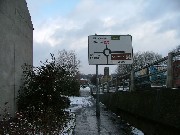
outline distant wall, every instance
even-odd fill
[[[100,95],[100,101],[105,104],[108,108],[114,112],[118,112],[122,111],[126,113],[132,114],[135,116],[139,116],[153,121],[167,125],[178,128],[180,129],[180,89],[172,90],[174,89],[162,89],[160,90],[139,91],[131,92],[124,92],[112,93]]]
[[[18,92],[19,87],[21,84],[22,69],[21,67],[24,63],[33,64],[33,27],[27,4],[25,0],[0,0],[0,108],[0,113],[2,113],[2,109],[4,106],[4,102],[8,102],[7,106],[8,106],[10,114],[14,115],[14,113],[16,110],[16,99]]]

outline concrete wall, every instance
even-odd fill
[[[177,90],[171,89],[162,89],[160,90],[139,91],[131,92],[124,92],[101,94],[100,97],[100,101],[103,103],[110,109],[114,112],[118,113],[122,111],[123,112],[134,115],[136,117],[142,117],[142,118],[166,125],[180,129],[180,89],[175,89]]]
[[[9,108],[8,110],[13,116],[16,109],[16,99],[18,92],[19,88],[21,84],[22,69],[21,67],[24,63],[33,64],[33,27],[30,14],[25,0],[0,0],[0,108],[0,113],[2,113],[2,108],[4,108],[4,103],[8,101],[7,107]]]

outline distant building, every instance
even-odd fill
[[[109,76],[109,67],[104,67],[104,76]]]
[[[88,85],[89,83],[90,82],[86,79],[81,78],[79,81],[80,81],[80,85]]]
[[[32,65],[33,63],[33,25],[32,23],[30,14],[25,0],[0,0],[0,105],[1,109],[0,110],[0,115],[2,112],[2,108],[4,107],[4,103],[7,102],[8,111],[11,115],[15,115],[14,114],[17,109],[16,104],[16,99],[21,82],[22,72],[22,67],[20,67],[26,63]]]
[[[104,74],[101,78],[100,76],[100,83],[101,83],[104,84],[102,83],[109,82],[111,80],[111,76],[109,74],[109,67],[104,67]]]
[[[108,75],[104,76],[103,75],[100,79],[100,83],[103,83],[101,84],[111,81],[112,78],[111,75],[106,76]]]

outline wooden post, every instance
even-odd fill
[[[102,91],[104,94],[104,84],[102,84]]]
[[[135,90],[134,85],[134,70],[132,68],[131,73],[130,80],[131,78],[130,82],[131,80],[130,91],[134,91]]]
[[[168,52],[168,56],[167,69],[167,77],[166,84],[167,88],[172,88],[173,86],[173,54],[171,51],[169,54]]]
[[[118,77],[116,77],[116,86],[115,89],[116,87],[116,92],[118,92]]]
[[[109,81],[107,81],[107,93],[109,93]]]

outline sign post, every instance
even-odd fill
[[[99,95],[100,93],[98,85],[99,85],[98,72],[98,65],[96,65],[96,116],[99,117],[100,117],[100,110],[99,99]]]
[[[88,57],[89,65],[96,65],[96,81],[97,79],[96,86],[97,87],[96,94],[96,116],[99,117],[100,115],[99,97],[98,78],[98,65],[113,65],[128,64],[132,64],[133,62],[133,57],[132,40],[132,36],[130,35],[92,35],[88,36]]]

